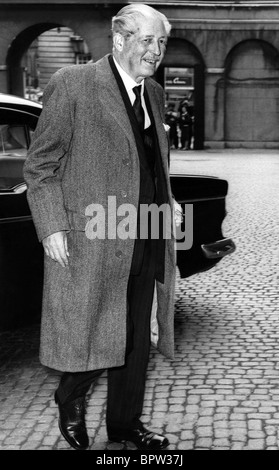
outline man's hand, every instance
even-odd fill
[[[44,248],[45,254],[55,261],[59,263],[62,267],[66,267],[68,264],[68,259],[69,255],[67,243],[67,236],[65,231],[61,231],[52,234],[42,240],[42,243]]]
[[[174,219],[176,227],[180,226],[183,220],[183,210],[181,205],[175,200],[174,201]]]

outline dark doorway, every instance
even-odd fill
[[[166,96],[166,114],[172,112],[177,117],[178,139],[178,146],[180,149],[183,145],[181,139],[181,130],[179,125],[182,108],[185,106],[190,117],[189,124],[189,147],[196,150],[203,149],[204,145],[204,74],[203,67],[199,64],[192,66],[161,66],[158,70],[156,77],[157,81],[163,86]]]
[[[189,111],[192,115],[193,119],[193,125],[192,148],[196,150],[204,149],[204,61],[198,49],[188,40],[175,37],[175,35],[181,33],[172,30],[173,37],[169,38],[167,52],[162,63],[157,72],[156,77],[157,81],[163,86],[167,94],[167,102],[169,97],[173,98],[175,94],[187,96]],[[168,90],[168,87],[173,87],[171,80],[175,81],[174,86],[176,85],[175,89]],[[171,74],[176,71],[177,73]]]
[[[279,122],[279,57],[278,50],[272,45],[262,40],[248,40],[240,43],[231,51],[226,60],[225,89],[225,144],[227,148],[279,148],[279,136],[278,132]]]

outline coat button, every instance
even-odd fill
[[[122,259],[123,257],[123,252],[119,250],[119,252],[118,250],[115,254],[117,258]]]
[[[130,160],[128,158],[124,158],[123,157],[122,162],[125,166],[129,166],[130,164]]]

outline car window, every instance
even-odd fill
[[[0,190],[12,188],[13,187],[24,181],[23,176],[23,165],[26,157],[27,149],[27,136],[26,127],[22,124],[4,124],[3,121],[0,125]]]
[[[19,184],[24,182],[23,173],[23,167],[27,153],[27,149],[30,144],[31,133],[33,132],[36,126],[39,112],[38,109],[34,110],[28,106],[19,108],[0,105],[0,191],[9,189]]]
[[[27,139],[24,125],[2,124],[0,126],[0,156],[26,156],[27,148]]]

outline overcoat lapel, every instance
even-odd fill
[[[103,105],[122,129],[129,140],[133,149],[136,145],[136,142],[139,145],[142,139],[139,130],[138,132],[138,136],[134,135],[137,130],[138,125],[132,126],[133,119],[136,119],[134,115],[128,113],[120,91],[119,86],[109,63],[109,54],[97,69],[98,79],[101,88],[98,91],[100,100]],[[145,83],[153,115],[161,153],[165,172],[167,175],[168,169],[165,164],[168,160],[168,142],[165,129],[163,125],[164,117],[160,112],[161,105],[150,80],[146,78]]]
[[[162,105],[159,101],[151,81],[146,78],[145,84],[148,95],[151,108],[155,124],[158,141],[162,158],[163,165],[165,173],[168,174],[168,170],[167,166],[169,149],[168,148],[168,141],[166,131],[163,124],[164,122],[164,116],[160,112]]]
[[[135,142],[138,150],[138,154],[141,155],[145,153],[144,143],[137,120],[135,113],[123,82],[117,69],[114,63],[113,57],[109,55],[109,62],[115,78],[123,100],[125,107],[131,126],[135,138]],[[139,163],[143,164],[144,163],[141,158]]]
[[[108,55],[106,61],[102,61],[102,65],[98,68],[97,72],[99,75],[98,79],[101,84],[99,92],[99,98],[102,104],[107,110],[122,129],[129,140],[133,148],[136,144],[132,127],[131,122],[127,113],[125,105],[123,100],[121,94],[119,87],[108,60]]]

